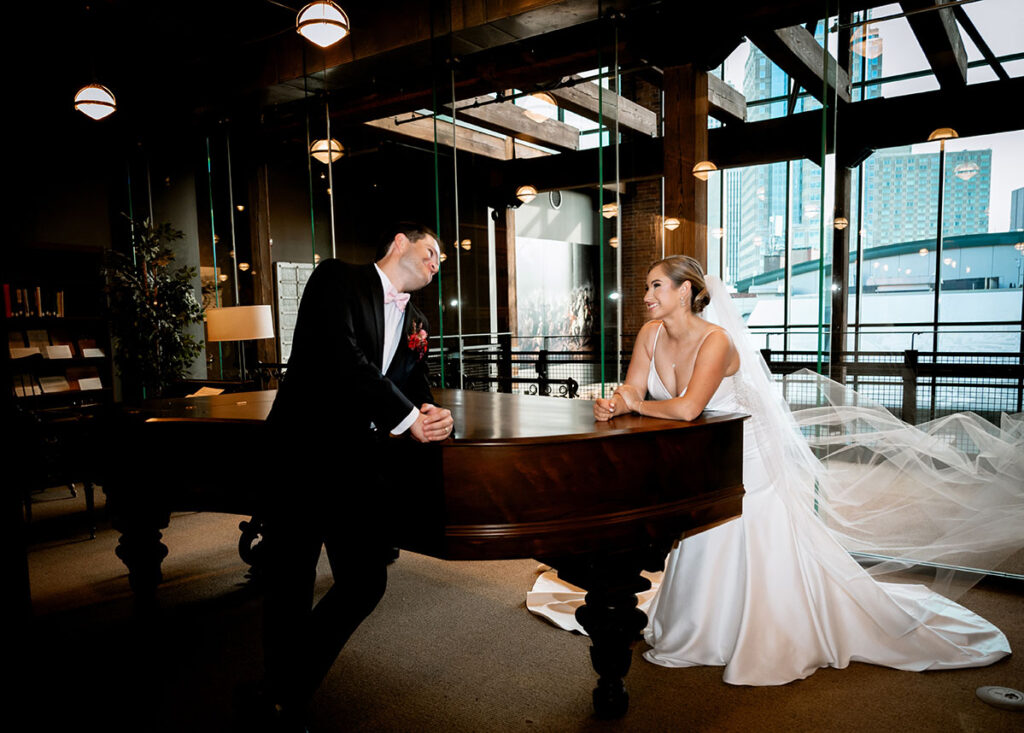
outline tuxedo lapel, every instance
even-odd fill
[[[363,299],[370,312],[368,322],[372,324],[371,335],[373,342],[371,346],[370,356],[379,369],[383,364],[384,326],[383,307],[384,309],[383,290],[379,275],[374,265],[370,265],[364,283],[369,297]]]

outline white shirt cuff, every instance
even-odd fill
[[[420,412],[418,408],[413,408],[413,409],[406,418],[390,431],[392,435],[399,435],[405,432],[416,420]]]

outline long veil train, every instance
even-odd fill
[[[1024,415],[1004,415],[998,427],[972,413],[959,413],[913,427],[854,390],[806,369],[788,378],[809,385],[819,406],[790,411],[721,280],[711,275],[706,279],[711,299],[706,318],[726,328],[740,353],[744,381],[753,392],[754,402],[776,443],[770,452],[790,462],[790,470],[780,465],[772,475],[785,477],[777,487],[787,492],[784,498],[814,512],[846,549],[878,560],[867,571],[877,578],[915,568],[933,571],[932,589],[955,599],[982,576],[959,568],[992,571],[1024,546]]]
[[[988,664],[1000,655],[1006,639],[982,619],[926,591],[917,573],[901,586],[875,580],[922,565],[994,569],[1024,546],[1024,433],[1020,416],[1005,416],[999,429],[972,414],[959,414],[922,426],[909,426],[854,391],[807,371],[791,377],[812,385],[818,405],[794,412],[789,408],[720,279],[708,277],[711,302],[705,317],[728,330],[740,355],[741,369],[721,386],[708,408],[720,398],[752,415],[745,426],[744,471],[752,471],[742,519],[685,541],[673,554],[664,581],[676,584],[669,598],[663,585],[653,599],[648,639],[654,646],[647,658],[669,666],[727,664],[726,681],[748,684],[777,684],[804,676],[822,665],[843,666],[852,658],[911,669]],[[571,609],[583,601],[547,572],[528,596],[527,607],[564,628],[576,628]],[[787,624],[819,629],[817,645],[795,644],[789,670],[763,668],[764,633],[788,634]],[[931,587],[947,596],[962,593],[978,575],[941,570]],[[729,582],[699,569],[700,562],[723,563],[731,553],[735,561]],[[700,590],[710,611],[703,616],[678,594]],[[968,627],[979,647],[960,647],[949,639]],[[785,603],[792,592],[805,616],[786,621]],[[793,586],[765,587],[764,576],[781,572]],[[718,650],[690,640],[709,635],[723,640]],[[681,651],[660,653],[667,633]],[[875,558],[868,571],[850,556]],[[730,626],[719,622],[722,614],[735,616]]]

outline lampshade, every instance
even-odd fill
[[[116,99],[110,90],[101,84],[90,84],[79,90],[75,96],[75,109],[93,119],[98,120],[105,118],[114,112],[116,108]]]
[[[538,193],[537,189],[531,185],[523,185],[518,188],[516,192],[516,196],[522,203],[528,203],[536,197]]]
[[[612,218],[618,215],[618,204],[614,202],[610,202],[602,206],[602,216],[605,218]]]
[[[707,181],[711,172],[717,170],[717,166],[710,161],[706,161],[697,162],[692,171],[693,175],[703,181]]]
[[[543,123],[552,117],[542,109],[527,109],[523,112],[528,118],[538,123]],[[548,105],[557,106],[556,100],[551,94],[544,92],[538,92],[529,96]]]
[[[957,132],[952,128],[945,127],[943,128],[938,128],[928,135],[928,141],[941,141],[949,139],[954,139],[959,137]]]
[[[851,37],[850,44],[853,51],[864,58],[871,59],[878,58],[883,53],[883,42],[877,26],[861,25],[854,32]]]
[[[299,11],[296,21],[296,29],[299,34],[322,48],[326,48],[343,39],[350,31],[349,19],[345,12],[333,2],[325,1],[309,3]]]
[[[320,139],[313,141],[310,147],[310,152],[312,157],[325,164],[336,160],[343,156],[344,152],[343,144],[332,138],[330,139]]]
[[[211,308],[206,311],[207,321],[207,339],[211,342],[248,340],[272,338],[275,336],[271,305],[256,305],[254,306],[239,306]]]
[[[679,219],[674,217],[670,217],[665,219],[663,225],[666,230],[673,231],[679,227],[681,223]]]

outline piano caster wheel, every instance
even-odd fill
[[[593,704],[596,718],[606,720],[622,718],[628,710],[629,696],[623,683],[618,680],[607,683],[599,682],[592,695]]]

